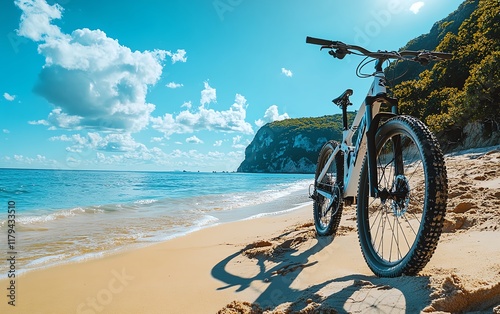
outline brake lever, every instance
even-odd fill
[[[333,57],[341,60],[342,59],[348,54],[350,54],[350,51],[346,50],[337,49],[335,50],[331,49],[328,53]]]
[[[429,59],[427,58],[422,57],[418,56],[413,59],[413,60],[419,63],[424,66],[427,66],[429,63]]]
[[[428,65],[431,61],[435,61],[442,60],[442,58],[436,56],[429,52],[425,52],[421,53],[413,59],[416,61],[425,66]]]

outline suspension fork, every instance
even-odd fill
[[[394,158],[395,176],[404,175],[403,158],[402,153],[402,149],[401,136],[399,135],[397,135],[392,138],[393,143],[394,153]]]
[[[395,174],[396,176],[400,175],[404,175],[404,169],[402,151],[401,137],[402,136],[398,135],[393,137],[394,156],[395,170]],[[397,99],[392,99],[390,100],[392,107],[391,105],[392,112],[394,115],[398,115],[398,103]]]
[[[375,136],[381,120],[391,118],[397,115],[397,100],[384,95],[380,96],[367,96],[365,102],[366,106],[365,117],[367,132],[366,131],[367,145],[367,152],[368,172],[370,196],[376,198],[380,196],[380,192],[377,172],[376,147]],[[396,171],[396,175],[402,174],[403,170],[403,165],[401,153],[401,143],[400,136],[395,136],[393,145],[395,154],[394,159]],[[392,112],[380,112],[373,117],[372,108],[375,101],[379,101],[390,104],[392,108]]]

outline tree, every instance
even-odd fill
[[[471,74],[467,80],[464,89],[467,96],[466,99],[466,107],[469,114],[473,119],[482,120],[486,119],[496,121],[497,126],[500,119],[500,51],[495,51],[482,60],[480,63],[472,67]]]

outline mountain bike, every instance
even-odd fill
[[[356,205],[358,238],[365,261],[374,274],[381,277],[395,277],[403,275],[415,275],[428,263],[434,252],[443,228],[447,199],[447,175],[443,154],[435,137],[425,124],[416,118],[398,113],[398,101],[388,95],[386,78],[383,69],[383,64],[391,60],[413,61],[425,65],[432,61],[450,59],[452,54],[432,51],[382,51],[372,52],[362,47],[329,40],[307,37],[306,43],[319,45],[335,58],[342,59],[349,54],[365,56],[355,71],[359,77],[373,77],[373,82],[350,127],[349,128],[347,107],[352,105],[349,98],[354,92],[348,89],[332,101],[342,109],[343,125],[343,137],[341,143],[331,140],[324,144],[319,154],[314,181],[309,193],[313,201],[313,214],[316,231],[319,236],[334,236],[339,226],[344,205]],[[375,73],[363,74],[362,68],[374,61]]]

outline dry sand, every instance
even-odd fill
[[[4,292],[0,306],[0,313],[291,313],[500,313],[500,152],[498,148],[446,157],[450,196],[444,234],[431,261],[418,276],[388,279],[375,277],[364,262],[357,240],[354,207],[346,207],[339,232],[334,240],[315,238],[311,206],[306,206],[290,213],[215,226],[166,242],[90,261],[59,266],[27,273],[16,278],[16,307],[8,306],[6,294],[7,280],[0,281],[0,286]]]

